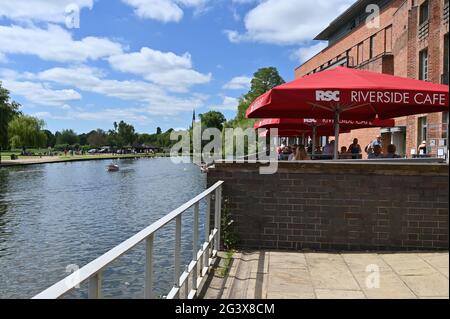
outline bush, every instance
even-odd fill
[[[68,144],[59,144],[55,145],[54,149],[55,151],[59,151],[70,150],[70,145]]]
[[[238,236],[234,228],[234,221],[232,218],[231,213],[229,209],[229,200],[225,199],[223,204],[222,213],[222,219],[221,224],[223,240],[223,245],[225,250],[229,251],[235,249],[238,243]]]

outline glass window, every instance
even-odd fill
[[[375,36],[371,36],[370,39],[370,48],[369,57],[371,60],[374,56],[375,45],[374,44],[375,40]]]
[[[445,145],[448,145],[448,139],[449,133],[448,129],[449,121],[449,112],[443,112],[442,117],[442,139],[444,139],[446,140]]]
[[[444,57],[443,66],[443,72],[442,84],[447,84],[448,86],[449,80],[449,34],[447,33],[444,37],[444,50],[443,59]]]
[[[419,23],[420,25],[424,23],[428,22],[429,14],[429,3],[430,2],[426,1],[420,6],[419,13]]]
[[[418,146],[420,146],[421,145],[423,141],[427,141],[427,117],[419,117],[418,120],[417,142]]]
[[[419,55],[419,79],[422,80],[427,81],[428,79],[428,51],[429,50],[425,49],[421,51]]]

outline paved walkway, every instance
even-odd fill
[[[368,298],[372,299],[441,298],[449,299],[449,253],[350,253],[342,254],[281,252],[263,251],[257,252],[235,253],[228,278],[222,279],[214,275],[204,298],[211,299],[217,298],[230,299],[341,299],[349,298],[353,299]],[[374,271],[378,271],[379,276]]]

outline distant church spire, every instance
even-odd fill
[[[193,111],[193,115],[192,120],[191,129],[195,128],[194,127],[194,125],[196,121],[196,117],[195,108]]]

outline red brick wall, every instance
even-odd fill
[[[380,28],[369,28],[364,24],[354,30],[350,33],[305,63],[296,70],[295,73],[296,78],[303,76],[331,60],[335,59],[339,55],[343,54],[345,57],[345,53],[348,49],[352,49],[349,57],[353,58],[356,64],[358,56],[358,44],[361,44],[363,49],[360,53],[360,61],[366,61],[369,57],[369,42],[370,36],[377,34],[377,40],[382,40],[382,42],[376,41],[375,46],[377,52],[383,52],[386,43],[386,51],[390,51],[392,44],[392,32],[388,30],[392,24],[392,17],[404,0],[393,0],[391,5],[382,11],[380,17]],[[385,37],[385,29],[388,29]]]
[[[351,49],[350,57],[354,59],[354,65],[359,64],[359,68],[405,77],[418,78],[419,72],[419,52],[424,48],[428,48],[429,58],[429,77],[432,82],[440,83],[443,66],[444,35],[449,31],[448,23],[443,23],[443,0],[430,0],[429,15],[429,34],[426,39],[418,41],[419,6],[426,0],[417,0],[413,8],[411,0],[393,0],[390,6],[383,10],[380,17],[381,25],[379,29],[369,29],[364,24],[305,63],[295,71],[295,77],[301,77],[318,68],[326,62]],[[411,149],[417,149],[418,143],[418,118],[423,115],[396,118],[396,126],[406,126],[406,153],[409,157]],[[379,134],[379,129],[356,130],[348,134],[342,134],[340,145],[348,146],[355,137],[360,139],[361,146]],[[442,135],[441,124],[443,120],[441,112],[427,115],[429,127],[428,132],[428,140],[436,140],[436,146]],[[387,55],[367,61],[369,57],[369,39],[371,35],[375,35],[375,56],[384,52],[391,52],[392,56]],[[431,148],[432,154],[437,155],[437,146]]]
[[[448,200],[449,194],[448,165],[422,164],[417,165],[402,164],[396,165],[377,163],[355,163],[349,164],[313,162],[307,163],[281,162],[277,173],[273,175],[259,175],[259,164],[232,164],[216,163],[215,168],[209,170],[207,177],[207,185],[212,185],[219,180],[223,180],[223,197],[228,200],[230,212],[239,238],[239,246],[243,249],[254,249],[381,250],[448,249]]]

